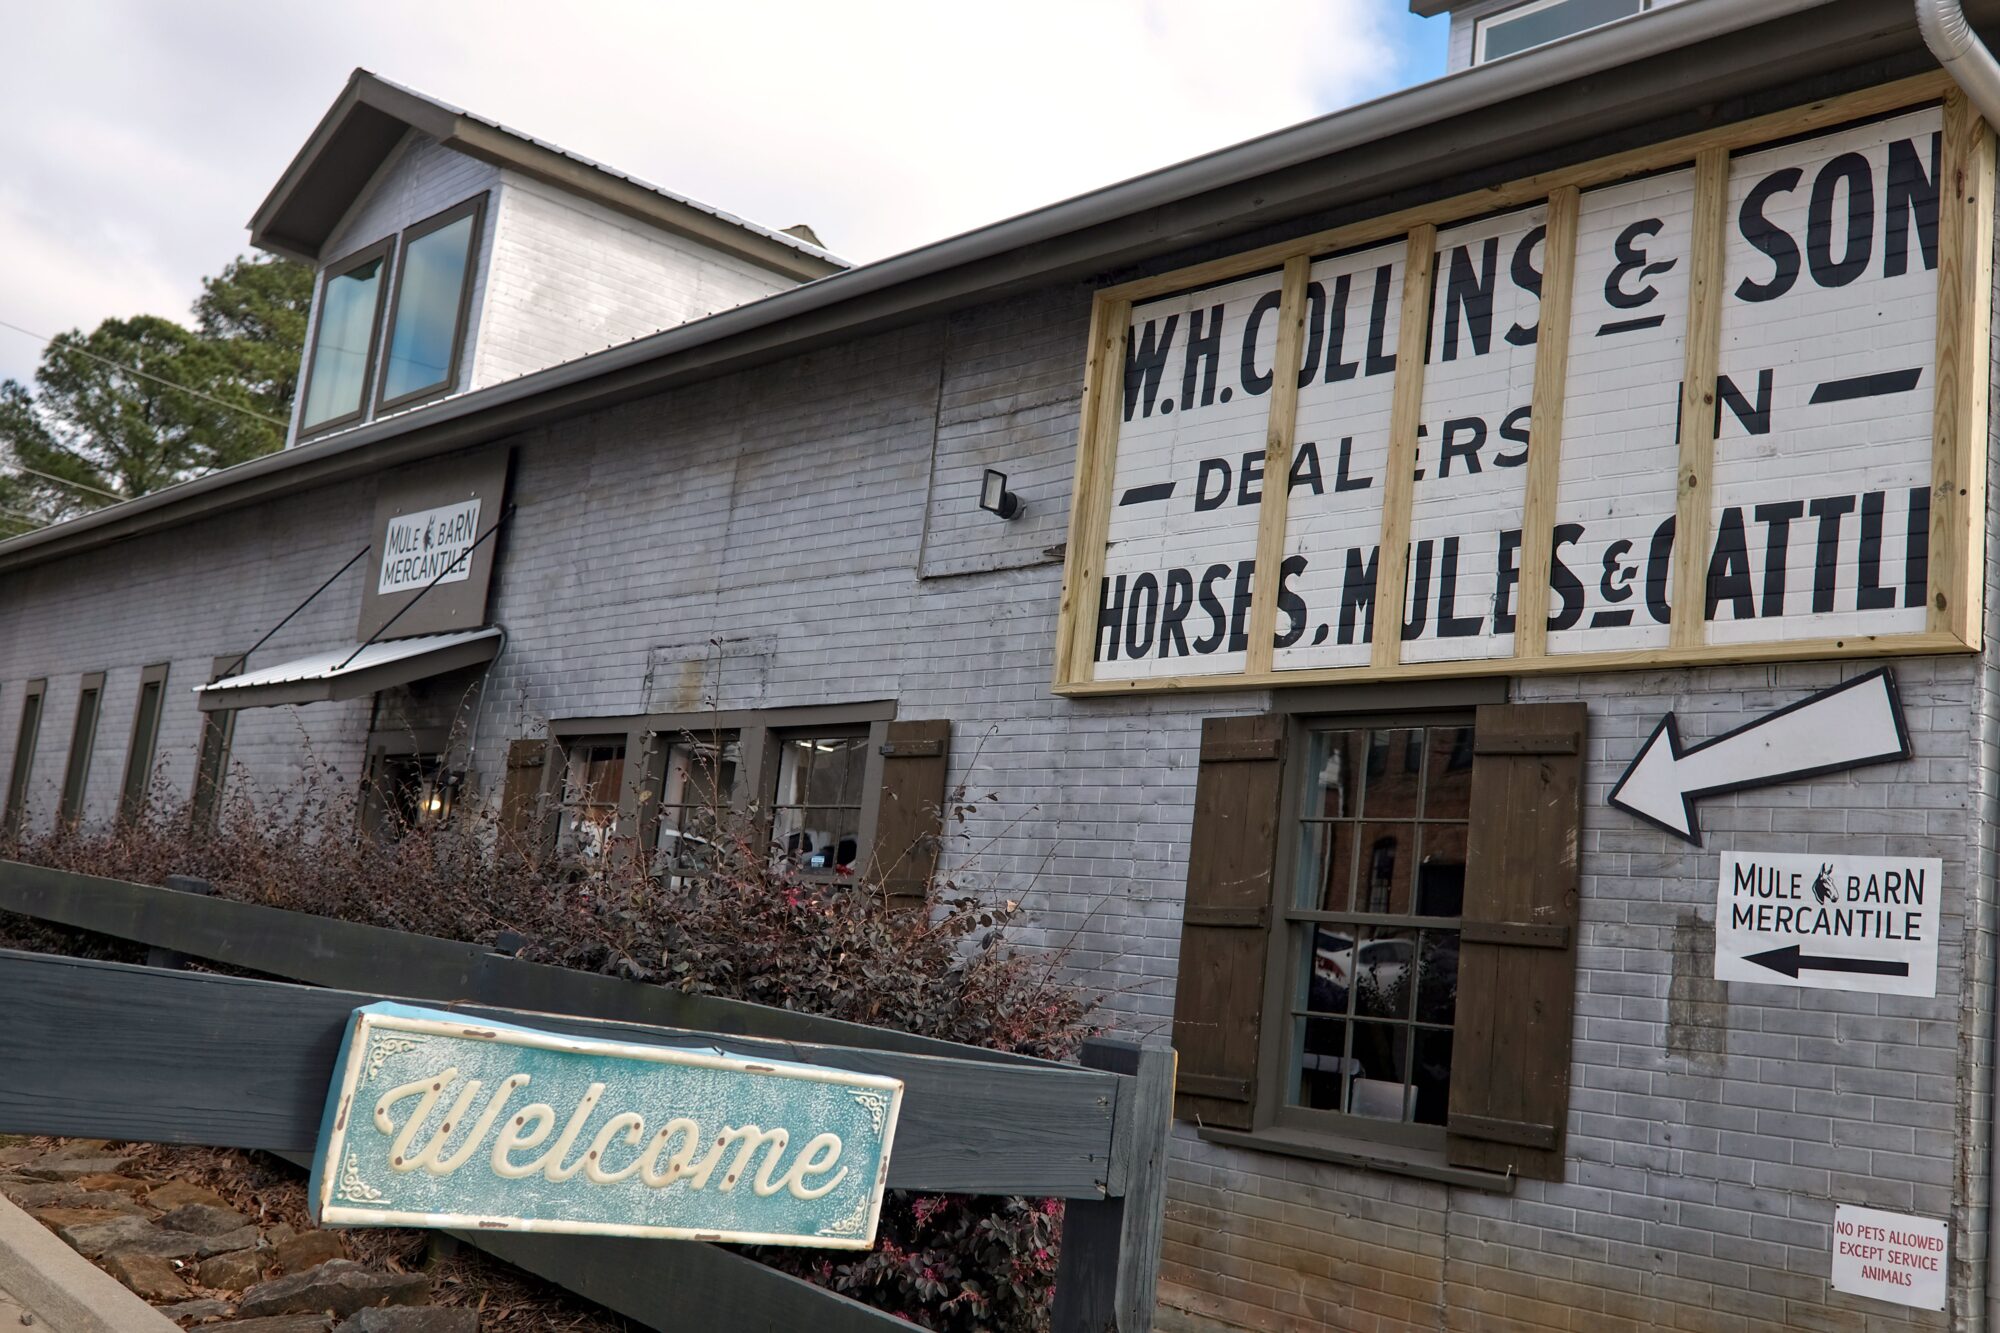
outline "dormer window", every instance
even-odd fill
[[[459,364],[466,341],[473,273],[488,196],[483,193],[365,248],[326,270],[310,352],[299,432],[302,436],[356,423],[368,416],[371,398],[375,414],[438,398],[459,388]]]
[[[373,367],[390,243],[384,239],[328,269],[323,282],[317,322],[309,357],[300,429],[303,434],[359,420],[363,412]]]
[[[472,284],[470,280],[484,212],[485,196],[481,195],[405,230],[390,311],[388,344],[382,372],[377,411],[395,408],[451,392],[456,387],[458,363],[464,342]]]
[[[1474,63],[1484,63],[1540,46],[1650,9],[1657,0],[1533,0],[1529,3],[1478,20],[1475,32]]]

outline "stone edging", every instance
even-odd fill
[[[0,1288],[28,1308],[49,1333],[180,1333],[178,1326],[87,1260],[4,1197],[0,1195]]]

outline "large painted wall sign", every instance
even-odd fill
[[[602,1234],[864,1249],[873,1244],[903,1086],[896,1079],[715,1052],[632,1045],[471,1021],[461,1015],[384,1003],[356,1010],[343,1043],[315,1157],[310,1198],[326,1225],[430,1227]]]
[[[1098,293],[1055,677],[1065,693],[1457,674],[1627,668],[1665,663],[1961,651],[1977,646],[1980,563],[1992,155],[1984,123],[1937,78],[1908,81]]]
[[[1722,854],[1718,887],[1714,976],[1720,980],[1927,997],[1935,996],[1943,863],[1937,858],[1896,858],[1727,851]]]
[[[1666,713],[1610,793],[1607,802],[1695,846],[1702,844],[1694,803],[1702,797],[1801,780],[1830,773],[1909,758],[1912,750],[1892,672],[1885,666],[1808,697],[1691,748],[1682,744],[1676,714]]]

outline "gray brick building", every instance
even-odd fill
[[[1185,1330],[1991,1329],[1995,802],[2000,742],[1988,504],[1993,139],[1892,0],[1686,0],[1511,54],[1476,30],[1506,7],[1462,5],[1449,78],[894,259],[849,270],[809,240],[744,223],[389,84],[358,75],[256,218],[254,239],[322,269],[312,340],[324,393],[285,452],[0,545],[0,759],[11,820],[114,819],[133,767],[184,793],[225,744],[230,784],[281,791],[311,758],[368,778],[418,818],[434,796],[501,807],[526,784],[562,803],[562,836],[672,850],[671,792],[701,726],[726,731],[739,794],[777,808],[782,849],[829,871],[861,868],[952,782],[995,793],[940,861],[1031,907],[1035,946],[1061,949],[1117,1030],[1182,1049],[1160,1323]],[[1727,853],[1940,865],[1934,992],[1722,979]],[[1820,771],[1698,797],[1699,842],[1609,802],[1667,713],[1688,751],[1885,665],[1908,744],[1888,762],[1845,763],[1837,724],[1810,738]],[[1843,1206],[1945,1225],[1941,1309],[1833,1286]],[[444,533],[462,511],[474,537],[403,577],[382,564],[399,531]],[[215,691],[203,688],[364,546],[370,550]],[[980,507],[990,470],[1022,504],[1010,519]],[[1873,958],[1864,940],[1804,938],[1825,957]]]

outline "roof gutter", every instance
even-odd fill
[[[1459,188],[1483,169],[1754,91],[1798,68],[1812,74],[1903,46],[1908,10],[1884,0],[1687,0],[1651,13],[1391,95],[549,369],[300,446],[0,543],[0,571],[41,562],[295,489],[475,444],[546,422],[585,403],[603,404],[929,313],[1063,279],[1090,277],[1326,209],[1368,202],[1449,179]],[[1734,32],[1776,24],[1785,55],[1716,43]],[[1492,114],[1497,106],[1534,95],[1550,102],[1529,122]],[[1648,80],[1633,79],[1632,66],[1661,61]],[[1428,130],[1436,142],[1414,143]]]
[[[1959,0],[1916,0],[1915,8],[1918,26],[1927,46],[1989,123],[2000,127],[2000,62],[1977,35]],[[1996,1183],[2000,1183],[2000,1162],[1996,1162]]]

